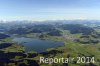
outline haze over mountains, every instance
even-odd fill
[[[89,23],[87,24],[91,23],[94,24],[92,23],[98,24],[96,23],[100,24],[100,20],[50,20],[38,21],[25,20],[21,20],[11,21],[5,21],[1,20],[0,23],[52,23],[52,22],[56,23],[60,23],[73,24],[82,24]]]

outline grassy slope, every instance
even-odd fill
[[[67,39],[65,39],[62,37],[50,37],[49,35],[49,39],[57,40],[62,41],[66,42],[65,43],[65,46],[57,48],[53,48],[50,50],[54,49],[53,50],[63,51],[64,52],[60,54],[56,54],[56,56],[53,56],[58,58],[62,57],[66,58],[68,54],[69,55],[72,57],[76,57],[75,58],[79,56],[82,56],[80,57],[84,56],[88,57],[89,56],[94,56],[95,58],[95,63],[94,64],[99,66],[100,64],[100,62],[96,60],[100,60],[100,43],[96,44],[82,44],[71,41]],[[64,31],[64,33],[69,35],[70,36],[77,37],[78,39],[81,35],[82,34],[77,34],[73,35],[68,32]],[[80,63],[82,64],[69,64],[69,66],[78,66],[83,65],[84,66],[84,64]],[[43,55],[40,55],[35,58],[33,59],[37,60],[35,59],[39,60],[39,57]],[[52,65],[45,64],[41,64],[41,66],[47,66],[45,65],[52,66]],[[63,64],[56,64],[57,66],[61,66]],[[50,57],[52,57],[52,55],[47,56]]]
[[[2,39],[4,40],[0,41],[2,43],[11,43],[13,44],[9,47],[2,49],[0,49],[1,50],[5,52],[23,52],[25,50],[24,47],[13,42],[12,43],[12,39],[10,38],[5,38],[7,39]]]

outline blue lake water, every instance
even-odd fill
[[[62,42],[57,41],[47,40],[35,39],[22,37],[17,38],[19,37],[15,38],[14,37],[13,41],[17,42],[25,47],[25,51],[27,52],[31,51],[42,52],[46,51],[48,48],[54,48],[62,46],[64,46],[64,43]]]

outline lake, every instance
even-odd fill
[[[64,46],[64,42],[57,41],[47,40],[35,39],[22,37],[16,37],[18,38],[14,38],[13,41],[17,42],[25,47],[25,51],[27,52],[31,51],[35,51],[39,53],[42,52],[46,51],[48,48],[54,48],[62,46]]]

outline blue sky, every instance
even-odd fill
[[[96,20],[100,20],[100,0],[0,0],[0,20],[31,20],[35,21],[39,20],[37,21],[46,20],[72,20],[81,19]]]

